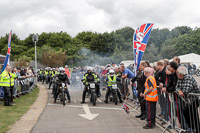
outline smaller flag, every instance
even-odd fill
[[[129,108],[124,101],[122,108],[123,109],[124,109],[127,114],[130,114],[130,112]]]

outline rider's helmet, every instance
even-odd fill
[[[112,68],[109,72],[109,74],[112,78],[114,76],[115,72]]]
[[[60,70],[60,74],[63,75],[65,71],[66,70],[62,67],[60,67],[59,70]]]
[[[92,67],[87,67],[87,71],[90,75],[92,72]]]

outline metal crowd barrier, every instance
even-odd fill
[[[18,96],[22,94],[30,93],[34,88],[35,82],[36,82],[35,79],[36,81],[35,77],[30,77],[28,78],[21,78],[19,79],[14,81],[13,94],[14,97]],[[0,87],[0,99],[3,99],[4,96],[4,92],[2,87]]]
[[[119,85],[120,90],[123,96],[124,99],[128,94],[129,92],[129,87],[128,87],[130,84],[130,79],[126,78],[122,78],[121,83]]]
[[[160,106],[159,110],[161,113],[161,115],[157,115],[157,119],[158,117],[162,122],[163,120],[163,124],[167,123],[167,127],[162,131],[164,132],[168,129],[174,129],[178,131],[179,132],[183,132],[200,133],[200,120],[199,122],[200,116],[200,110],[199,106],[200,102],[200,94],[194,93],[190,93],[182,97],[178,95],[178,92],[168,93],[170,94],[166,93],[160,92],[159,99],[159,104]]]

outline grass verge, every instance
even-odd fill
[[[17,103],[13,106],[6,106],[8,107],[3,106],[3,102],[1,102],[0,107],[0,133],[6,133],[9,129],[9,127],[13,125],[16,121],[20,120],[21,116],[22,116],[28,111],[30,107],[35,101],[38,96],[39,90],[37,87],[31,94],[22,95],[20,98],[13,100]]]

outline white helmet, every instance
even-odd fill
[[[93,68],[89,67],[88,66],[87,71],[92,71],[92,69]]]
[[[65,70],[62,66],[61,68],[60,66],[59,71],[65,71]]]
[[[114,76],[115,72],[112,68],[109,72],[109,75]]]

